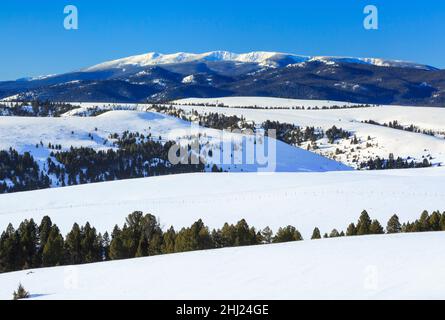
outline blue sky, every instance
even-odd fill
[[[414,61],[445,68],[445,1],[431,0],[344,0],[292,1],[229,0],[221,1],[171,0],[167,1],[135,0],[118,1],[114,0],[1,0],[0,5],[0,37],[2,44],[0,52],[0,80],[15,79],[21,77],[67,72],[108,60],[153,51],[168,53],[180,51],[197,52],[224,50],[243,52],[259,50],[288,52],[307,55],[331,55],[390,58]],[[363,8],[369,4],[375,4],[379,10],[380,30],[368,31],[363,28]],[[79,8],[79,30],[69,32],[63,28],[63,8],[71,3]]]

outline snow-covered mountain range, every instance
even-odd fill
[[[227,51],[212,51],[201,54],[180,52],[171,54],[163,54],[155,52],[133,56],[106,62],[81,70],[84,71],[101,71],[116,68],[124,68],[128,66],[137,66],[142,67],[158,65],[173,64],[201,61],[209,61],[213,62],[220,61],[226,61],[244,63],[255,63],[264,66],[271,67],[275,67],[283,65],[295,64],[312,61],[318,61],[326,63],[351,63],[366,64],[385,67],[391,67],[410,68],[426,70],[438,70],[431,66],[397,60],[389,60],[374,58],[335,57],[319,56],[306,56],[286,53],[259,51],[239,54]]]
[[[170,54],[149,53],[106,62],[65,74],[44,76],[35,78],[23,78],[16,81],[0,82],[0,99],[19,100],[30,100],[34,99],[58,101],[103,102],[133,103],[138,102],[162,102],[184,98],[211,98],[225,96],[252,96],[347,101],[357,103],[438,106],[445,105],[445,71],[426,65],[410,62],[372,58],[335,57],[323,56],[305,56],[294,54],[262,51],[238,54],[226,51],[213,51],[199,54],[182,52]]]

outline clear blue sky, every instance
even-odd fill
[[[237,0],[212,1],[182,0],[152,1],[148,0],[66,0],[0,0],[0,39],[2,44],[0,51],[0,80],[13,79],[21,77],[67,72],[108,60],[153,51],[168,53],[180,51],[197,52],[216,50],[226,50],[240,52],[259,50],[288,52],[309,55],[339,55],[390,58],[414,61],[445,68],[445,1],[437,0],[328,0],[309,1],[289,0]],[[368,31],[363,28],[363,8],[368,4],[375,4],[380,10],[380,31]],[[63,7],[69,4],[75,4],[79,10],[79,31],[66,31],[63,27]]]

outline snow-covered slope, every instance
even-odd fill
[[[111,230],[117,224],[123,224],[125,217],[136,209],[158,216],[163,226],[179,228],[190,225],[201,218],[212,228],[219,228],[226,222],[235,223],[244,218],[257,229],[269,226],[275,230],[282,226],[293,225],[299,229],[305,238],[309,238],[315,226],[328,233],[334,228],[345,230],[350,222],[356,222],[362,210],[367,209],[371,217],[378,219],[384,225],[393,214],[398,214],[401,221],[412,221],[418,218],[423,210],[445,210],[445,192],[443,188],[445,180],[445,168],[428,168],[430,169],[312,173],[288,173],[260,174],[254,173],[188,174],[109,182],[28,192],[0,195],[0,230],[4,230],[10,221],[16,226],[25,219],[33,218],[39,222],[44,215],[49,215],[65,235],[75,222],[83,224],[88,221],[102,232]]]
[[[247,299],[443,299],[445,292],[445,278],[441,276],[445,267],[445,256],[442,244],[445,240],[445,233],[411,234],[342,238],[262,246],[196,252],[101,263],[71,267],[59,267],[5,274],[0,275],[0,299],[11,299],[12,293],[21,282],[34,299]]]
[[[96,117],[82,117],[70,116],[75,112],[69,112],[67,116],[59,118],[13,117],[0,117],[0,150],[6,150],[12,147],[21,153],[29,152],[44,165],[52,150],[48,148],[48,144],[56,145],[60,144],[63,150],[69,150],[71,146],[76,147],[89,147],[98,150],[109,149],[114,147],[109,139],[110,134],[116,133],[120,134],[127,130],[131,132],[139,132],[145,135],[151,134],[154,140],[160,139],[164,142],[172,140],[182,143],[190,143],[189,135],[201,134],[200,143],[206,147],[201,149],[209,165],[221,163],[215,150],[222,150],[221,154],[233,154],[232,164],[224,162],[220,167],[229,171],[257,171],[261,166],[263,170],[281,172],[310,171],[349,170],[352,169],[342,164],[298,148],[273,140],[276,147],[276,159],[269,157],[268,168],[263,168],[257,158],[250,162],[242,159],[247,153],[247,149],[243,148],[240,152],[233,152],[228,149],[236,146],[240,148],[249,140],[253,146],[253,138],[242,134],[223,133],[219,130],[191,126],[190,122],[185,121],[158,113],[127,110],[120,110],[107,112]],[[267,138],[257,140],[257,147],[263,146],[266,151],[271,141]],[[213,156],[206,154],[204,150],[214,150]],[[125,109],[125,106],[119,106],[115,108]],[[135,105],[133,109],[139,109]]]
[[[434,70],[435,68],[424,65],[396,60],[388,60],[372,58],[333,57],[309,56],[304,56],[292,54],[275,52],[254,52],[238,54],[226,51],[214,51],[199,54],[182,52],[170,54],[164,54],[153,52],[148,53],[106,62],[85,69],[82,71],[100,71],[115,68],[123,68],[131,66],[136,66],[140,67],[156,65],[173,64],[197,61],[230,61],[244,63],[255,63],[266,66],[275,66],[278,60],[285,60],[290,64],[296,64],[311,61],[319,61],[327,63],[339,63],[343,62],[352,63],[369,64],[379,66],[392,67],[413,68],[427,70]]]
[[[177,107],[187,110],[197,110],[201,112],[216,112],[228,115],[242,116],[249,120],[261,123],[267,120],[291,123],[302,127],[311,126],[319,127],[325,130],[335,126],[354,133],[362,142],[359,150],[348,141],[333,146],[327,145],[325,141],[317,141],[321,147],[316,151],[322,154],[334,153],[337,147],[343,151],[344,155],[337,155],[338,160],[351,165],[354,155],[359,161],[365,161],[371,157],[379,156],[387,159],[390,153],[405,158],[411,157],[421,162],[423,158],[433,158],[432,163],[445,163],[445,108],[438,108],[395,106],[385,106],[365,108],[318,110],[287,110],[291,107],[317,107],[337,105],[342,106],[347,104],[342,102],[301,100],[254,97],[230,97],[232,98],[198,99],[187,99],[175,101],[179,106]],[[396,120],[403,126],[415,125],[422,130],[431,130],[435,132],[436,136],[397,130],[391,128],[363,123],[369,120],[373,120],[383,124]],[[192,104],[216,104],[216,102],[229,106],[245,106],[278,107],[280,110],[265,109],[214,107],[206,107]],[[366,147],[369,142],[372,147]]]

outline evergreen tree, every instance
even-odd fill
[[[424,232],[431,231],[429,220],[430,219],[428,211],[425,210],[421,215],[421,216],[418,222],[419,226],[419,228],[418,226],[419,231]]]
[[[110,238],[108,232],[105,232],[103,236],[101,237],[102,243],[101,248],[102,246],[102,255],[101,253],[102,260],[106,261],[110,260]]]
[[[393,215],[388,221],[386,229],[388,234],[400,233],[402,231],[402,227],[399,221],[399,217],[397,215]]]
[[[382,226],[381,225],[378,220],[373,220],[372,222],[369,230],[369,234],[384,234],[384,230]]]
[[[13,228],[12,224],[9,224],[6,230],[2,234],[0,238],[0,272],[6,272],[18,270],[21,270],[23,266],[21,245],[19,233]]]
[[[291,226],[288,226],[284,228],[280,228],[277,233],[273,240],[274,243],[290,242],[295,241],[299,241],[303,240],[303,238],[300,233],[295,227]]]
[[[321,239],[321,235],[320,230],[316,227],[313,231],[311,239],[313,240],[316,239]]]
[[[357,235],[366,235],[370,233],[371,220],[366,210],[364,210],[361,214],[361,215],[357,224]]]
[[[65,254],[64,251],[64,243],[63,238],[57,226],[53,225],[50,232],[46,243],[43,250],[42,258],[43,266],[47,267],[50,266],[54,266],[61,265],[63,262]]]
[[[272,243],[273,233],[272,231],[268,226],[261,231],[262,243],[267,244],[268,244]]]
[[[112,238],[110,246],[110,259],[114,260],[123,259],[127,258],[128,255],[125,251],[125,249],[122,237],[122,232],[118,226],[116,225],[112,233]]]
[[[20,282],[18,289],[16,290],[18,291],[14,291],[13,296],[13,300],[28,299],[30,295],[29,294],[22,285]]]
[[[428,222],[430,231],[441,231],[441,226],[440,224],[441,216],[440,212],[436,211],[430,215]]]
[[[173,227],[169,227],[171,228],[166,232],[164,233],[163,240],[162,248],[161,250],[163,254],[175,253],[175,248],[176,232]]]
[[[78,224],[76,222],[72,228],[70,232],[66,236],[65,246],[67,255],[67,264],[79,264],[84,263],[84,260],[82,254],[81,242],[82,240],[81,230]]]
[[[39,266],[40,262],[39,255],[39,242],[38,227],[35,223],[33,219],[29,220],[26,220],[20,224],[18,231],[19,234],[21,251],[20,255],[22,258],[21,264],[25,270],[26,269],[35,267]]]
[[[329,237],[331,238],[335,238],[340,237],[340,234],[337,229],[333,229],[330,234]]]
[[[348,227],[346,232],[346,236],[356,236],[357,234],[357,229],[354,223],[351,223]]]
[[[96,229],[91,227],[88,221],[85,226],[81,230],[81,256],[84,263],[98,262],[102,260],[101,253],[102,251],[101,242],[97,234]]]
[[[441,231],[445,231],[445,212],[443,212],[440,219],[440,229]]]

